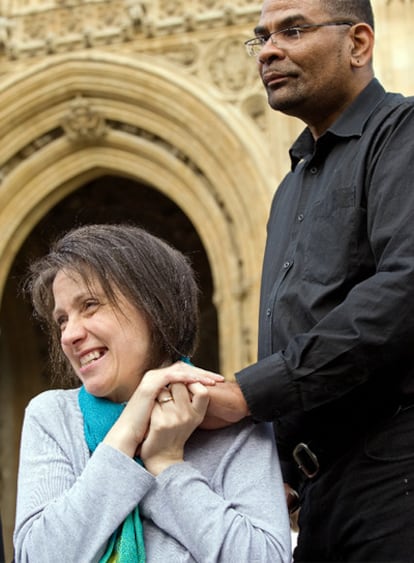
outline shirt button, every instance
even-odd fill
[[[290,264],[290,263],[291,262],[287,261],[283,264],[283,268],[285,269],[289,268]]]
[[[298,222],[302,222],[304,218],[304,215],[303,214],[299,214],[297,217]]]
[[[318,168],[317,167],[313,167],[310,169],[310,173],[314,175],[315,174],[318,172]]]
[[[272,316],[271,315],[272,313],[270,308],[269,307],[266,311],[266,315],[268,318]]]

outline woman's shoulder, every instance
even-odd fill
[[[238,422],[216,430],[209,430],[203,431],[215,439],[232,440],[238,437],[243,440],[248,434],[256,437],[265,436],[268,438],[273,435],[272,424],[264,422],[255,423],[251,417],[247,417]]]
[[[254,423],[251,418],[246,418],[239,422],[217,430],[207,430],[199,429],[194,432],[188,443],[197,450],[202,450],[204,455],[208,455],[213,453],[217,455],[219,451],[226,452],[237,450],[241,447],[246,448],[246,447],[253,448],[266,446],[272,448],[274,445],[274,436],[271,423]]]
[[[79,389],[51,389],[42,392],[30,400],[26,408],[27,415],[38,415],[47,414],[49,417],[54,411],[68,415],[73,414],[74,411],[79,410],[78,403],[78,399]]]
[[[52,451],[54,455],[63,455],[69,460],[76,474],[80,474],[88,460],[90,454],[84,436],[83,417],[78,402],[79,389],[64,390],[60,389],[46,390],[35,397],[27,404],[24,420],[22,436],[24,447],[36,452],[40,451],[49,455]]]

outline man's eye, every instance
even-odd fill
[[[300,29],[296,27],[292,27],[284,30],[283,29],[283,33],[284,37],[289,38],[296,38],[300,32]]]
[[[265,45],[268,40],[269,36],[256,36],[256,40],[255,43],[261,45]]]

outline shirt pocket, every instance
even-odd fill
[[[308,213],[307,228],[303,230],[304,266],[304,278],[309,281],[324,285],[341,282],[354,278],[357,273],[359,264],[364,263],[364,258],[368,248],[366,221],[366,211],[355,205],[355,190],[351,187],[333,189],[326,198],[313,204]]]

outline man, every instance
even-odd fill
[[[210,390],[210,417],[205,426],[231,422],[250,414],[257,420],[273,421],[290,502],[300,492],[299,537],[294,561],[412,561],[414,552],[413,516],[414,507],[414,100],[385,92],[373,74],[374,21],[369,0],[265,0],[254,38],[246,43],[250,55],[255,55],[271,108],[301,119],[307,127],[290,149],[291,169],[277,190],[270,213],[261,289],[258,362],[236,374],[236,383],[220,383]]]

